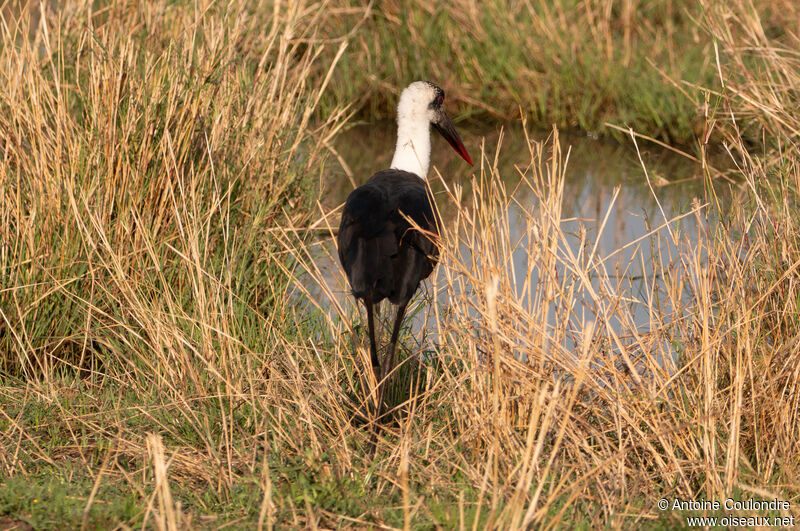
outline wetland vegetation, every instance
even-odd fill
[[[684,525],[688,513],[658,510],[657,500],[784,500],[791,508],[771,513],[736,510],[738,516],[798,516],[800,387],[798,183],[800,115],[800,9],[793,0],[710,2],[625,0],[368,2],[293,0],[266,2],[68,0],[61,3],[11,2],[0,5],[0,526],[41,529],[385,528],[671,528]],[[361,412],[370,398],[369,363],[358,308],[343,294],[342,273],[319,260],[338,224],[336,179],[361,183],[375,170],[357,155],[378,161],[376,141],[354,137],[353,128],[391,118],[399,90],[419,78],[436,80],[447,92],[447,108],[468,136],[475,167],[450,165],[435,143],[431,179],[444,220],[439,269],[410,309],[416,323],[401,334],[401,359],[388,399],[392,412],[371,459]],[[641,215],[634,230],[616,231],[620,212]],[[575,178],[600,183],[582,189]]]

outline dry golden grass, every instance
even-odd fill
[[[740,236],[741,223],[748,223],[762,244],[769,241],[769,226],[735,216],[711,227],[706,220],[711,205],[698,203],[690,213],[703,228],[695,240],[680,232],[676,219],[658,226],[641,239],[631,261],[647,260],[646,239],[656,234],[674,241],[679,253],[654,260],[650,292],[637,295],[608,268],[616,251],[600,257],[595,241],[584,241],[575,252],[574,236],[564,232],[561,210],[566,160],[556,132],[548,143],[530,142],[530,161],[520,164],[520,187],[539,201],[524,206],[522,235],[511,235],[507,213],[514,197],[492,164],[493,154],[484,153],[468,198],[458,186],[449,188],[446,200],[454,210],[443,233],[441,273],[432,288],[434,295],[420,301],[427,329],[406,338],[407,356],[395,377],[395,420],[377,448],[388,481],[400,483],[405,473],[455,500],[473,499],[469,521],[504,528],[565,526],[576,517],[588,525],[630,526],[637,521],[679,517],[659,512],[652,504],[661,497],[722,500],[731,495],[794,499],[794,468],[797,385],[789,375],[797,368],[793,307],[781,308],[778,316],[764,293],[776,290],[782,281],[764,278],[762,245],[747,246]],[[357,320],[355,307],[336,303],[347,282],[340,274],[336,283],[320,272],[311,274],[337,310],[327,322],[337,358],[369,375],[363,333],[346,325]],[[304,247],[288,242],[287,249],[312,272],[315,267]],[[634,307],[644,307],[651,319],[646,331],[635,324]],[[372,382],[349,392],[360,394],[359,408],[368,400]],[[519,249],[524,249],[527,271],[514,271]],[[462,513],[442,522],[447,527],[463,526]],[[782,437],[764,425],[780,418]],[[774,318],[782,322],[785,333],[775,335]],[[764,409],[764,404],[776,405],[780,414]],[[759,290],[749,289],[758,276]],[[764,178],[752,172],[747,181]],[[357,348],[346,338],[354,334]]]
[[[342,56],[358,37],[340,39],[316,33],[333,7],[325,2],[279,2],[259,8],[244,2],[134,5],[111,2],[101,8],[75,1],[34,29],[35,17],[4,14],[0,55],[0,490],[0,515],[31,519],[37,526],[182,528],[371,527],[510,528],[684,526],[681,514],[657,510],[657,499],[769,498],[798,502],[798,271],[796,97],[800,84],[788,36],[768,37],[755,31],[761,19],[746,5],[705,6],[704,28],[718,39],[720,84],[718,108],[704,115],[702,140],[718,130],[738,168],[731,206],[719,206],[703,142],[698,143],[707,196],[689,212],[703,229],[691,240],[675,220],[664,221],[633,243],[635,261],[651,260],[647,292],[635,292],[611,270],[614,257],[586,238],[576,247],[561,213],[568,154],[556,131],[543,143],[521,138],[531,149],[518,163],[517,190],[507,190],[495,159],[502,146],[484,146],[469,188],[443,179],[439,207],[449,207],[438,275],[411,311],[425,327],[402,334],[402,362],[392,376],[389,413],[372,459],[365,410],[375,388],[355,304],[338,296],[347,288],[339,271],[333,279],[318,269],[319,234],[331,234],[339,216],[315,206],[314,181],[325,176],[327,145],[346,121],[346,108],[319,110],[338,65],[320,58]],[[676,251],[649,259],[643,247],[656,238],[670,239]],[[746,126],[763,130],[764,147],[757,150],[739,133]],[[521,235],[513,234],[506,214],[511,204],[522,213]],[[637,309],[650,315],[644,329],[633,320]],[[524,272],[512,255],[525,252]],[[537,200],[520,204],[520,189]]]
[[[409,79],[436,78],[460,112],[479,119],[517,119],[520,107],[534,124],[548,129],[552,124],[604,134],[614,133],[602,126],[606,121],[633,126],[641,132],[689,145],[694,138],[695,113],[703,103],[702,91],[691,88],[676,91],[665,79],[672,78],[698,84],[714,83],[713,48],[707,34],[692,21],[703,14],[696,2],[680,0],[659,2],[633,0],[539,1],[510,2],[503,0],[400,1],[394,0],[355,6],[350,2],[335,2],[323,31],[337,34],[357,26],[340,69],[345,81],[331,85],[336,101],[356,101],[374,116],[394,117],[392,102]]]

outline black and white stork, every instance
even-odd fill
[[[430,130],[431,125],[443,136],[466,162],[472,165],[472,161],[444,109],[444,91],[429,81],[416,81],[402,91],[397,110],[398,131],[396,148],[390,169],[377,172],[363,185],[351,192],[345,203],[338,234],[338,254],[349,281],[353,296],[363,301],[366,308],[370,345],[371,363],[378,386],[377,401],[378,418],[381,410],[383,378],[392,371],[394,353],[402,320],[409,302],[422,280],[429,276],[438,260],[438,249],[433,239],[439,234],[439,221],[426,178],[429,167],[431,147]],[[387,354],[384,374],[378,357],[374,328],[373,307],[385,299],[398,306]],[[409,219],[420,229],[414,228]]]

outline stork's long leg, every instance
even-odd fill
[[[401,304],[398,308],[392,332],[387,356],[385,370],[382,371],[388,381],[389,376],[394,368],[394,355],[400,329],[405,313],[408,302]],[[379,403],[383,403],[384,393],[387,382],[383,382],[379,389]]]
[[[371,298],[365,298],[364,302],[367,312],[367,318],[370,343],[370,349],[371,363],[377,387],[375,395],[376,398],[374,423],[368,446],[367,455],[372,456],[376,448],[378,429],[377,423],[382,413],[382,402],[381,367],[377,352],[374,328],[373,305]]]
[[[400,329],[405,313],[408,302],[406,302],[399,306],[397,312],[391,336],[389,348],[385,373],[388,375],[394,369],[394,355]]]
[[[397,313],[393,327],[387,359],[387,363],[385,371],[381,370],[379,361],[377,355],[373,354],[372,360],[373,366],[378,384],[377,397],[377,406],[376,421],[379,421],[382,414],[383,399],[387,382],[383,381],[381,374],[385,374],[387,379],[393,369],[394,361],[394,353],[399,334],[400,327],[402,323],[408,302],[406,302],[398,307]],[[373,456],[376,448],[377,438],[380,429],[377,424],[373,429],[368,446],[367,455]],[[375,352],[373,330],[371,304],[366,301],[368,312],[368,325],[370,330],[371,344],[373,353]]]
[[[364,301],[367,313],[368,329],[370,344],[370,350],[371,362],[373,370],[377,383],[380,383],[381,379],[381,371],[380,362],[377,354],[377,350],[374,329],[373,304],[371,298],[365,298]]]

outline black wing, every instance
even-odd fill
[[[438,249],[433,240],[439,232],[439,221],[429,188],[425,182],[414,174],[399,170],[386,170],[377,173],[366,183],[352,192],[346,201],[338,234],[339,256],[349,280],[354,296],[361,298],[370,298],[374,303],[388,297],[395,305],[405,303],[412,297],[422,279],[430,275],[438,259]],[[413,220],[424,232],[414,229],[404,215]]]

